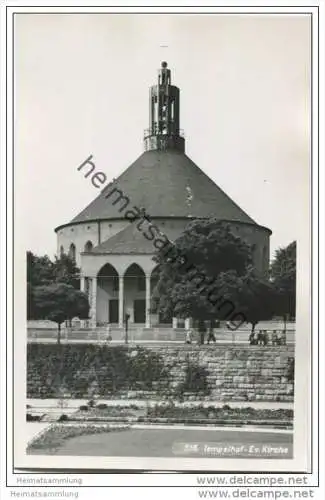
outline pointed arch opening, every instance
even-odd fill
[[[125,281],[126,280],[127,280],[131,283],[133,279],[133,282],[139,292],[146,290],[145,289],[145,274],[141,266],[136,263],[132,263],[127,269],[124,274]]]
[[[119,320],[119,276],[117,270],[110,263],[106,263],[99,271],[97,274],[97,299],[96,308],[97,306],[96,316],[98,325],[117,324]]]
[[[76,261],[76,248],[74,244],[75,243],[71,243],[71,244],[69,248],[69,257],[74,261]]]
[[[129,315],[130,323],[145,324],[146,318],[146,276],[141,266],[136,263],[132,263],[127,269],[124,274],[124,307],[125,313]]]
[[[262,272],[265,273],[266,273],[269,267],[269,257],[268,246],[266,245],[264,245],[262,253]]]
[[[268,249],[266,245],[263,247],[263,261],[267,259],[267,257]]]
[[[93,248],[93,245],[91,241],[89,240],[85,243],[84,250],[86,252],[91,252]]]

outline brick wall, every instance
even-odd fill
[[[59,346],[54,344],[28,344],[28,355],[27,397],[82,397],[154,399],[168,397],[181,398],[185,400],[244,401],[293,401],[292,362],[294,355],[294,346],[269,347],[255,346],[180,346],[170,345],[141,348],[128,346],[104,346],[81,344],[68,344]]]

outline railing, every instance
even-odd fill
[[[130,344],[140,342],[147,343],[163,342],[172,343],[185,343],[186,329],[182,328],[173,329],[172,327],[164,327],[154,326],[145,329],[144,325],[131,325],[128,330],[128,341]],[[84,328],[62,329],[61,338],[63,343],[75,342],[96,343],[108,343],[108,332],[106,327],[97,327],[95,328]],[[230,331],[225,329],[214,329],[214,335],[216,340],[216,344],[235,344],[250,345],[249,332],[245,330]],[[55,342],[57,338],[57,331],[53,329],[39,329],[29,328],[27,337],[29,342]],[[110,331],[110,335],[113,343],[125,343],[125,332],[124,328],[112,326]],[[285,344],[295,344],[295,330],[287,330],[285,337]],[[272,341],[272,335],[276,329],[271,330],[267,330],[268,338],[268,342],[267,346],[278,345]],[[192,340],[194,345],[198,342],[199,335],[195,334]],[[282,330],[278,329],[277,332],[279,338],[281,338]],[[207,342],[208,334],[205,334],[205,343]]]
[[[152,136],[173,136],[180,137],[184,138],[185,136],[184,130],[183,129],[179,129],[174,132],[168,133],[163,132],[165,131],[158,131],[158,129],[153,129],[149,128],[144,130],[144,139],[145,139]]]

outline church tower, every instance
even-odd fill
[[[180,126],[180,92],[179,88],[171,84],[171,72],[168,68],[167,62],[162,62],[160,70],[158,72],[158,80],[156,85],[150,87],[149,96],[149,128],[145,130],[144,137],[144,141],[145,151],[157,150],[176,149],[182,152],[185,152],[185,141]]]
[[[180,89],[172,84],[171,72],[166,62],[161,62],[156,84],[149,88],[149,126],[144,135],[144,151],[132,164],[110,183],[72,220],[56,228],[58,247],[58,253],[68,253],[76,259],[77,264],[81,269],[81,289],[87,291],[91,307],[90,315],[92,327],[110,324],[122,331],[126,313],[129,318],[129,326],[138,325],[146,329],[166,323],[176,329],[181,325],[181,318],[164,318],[152,308],[151,297],[157,278],[156,263],[153,258],[157,250],[156,239],[163,234],[171,243],[177,239],[192,220],[212,217],[229,223],[233,232],[252,246],[254,268],[261,274],[267,274],[269,265],[269,240],[271,232],[268,228],[259,225],[185,154],[185,141],[180,125]],[[129,218],[130,211],[136,214],[146,213],[149,229],[146,224],[139,224],[139,218]],[[215,175],[226,165],[220,165],[212,158]],[[153,338],[150,331],[147,338]]]

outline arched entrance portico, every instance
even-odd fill
[[[150,316],[150,277],[152,268],[154,267],[151,256],[143,255],[137,256],[137,260],[128,255],[110,255],[109,259],[103,254],[83,253],[82,258],[82,274],[80,284],[81,290],[86,292],[89,298],[90,306],[90,324],[92,328],[101,327],[110,323],[123,329],[125,325],[125,313],[130,314],[129,324],[143,325],[146,329],[151,327]]]

